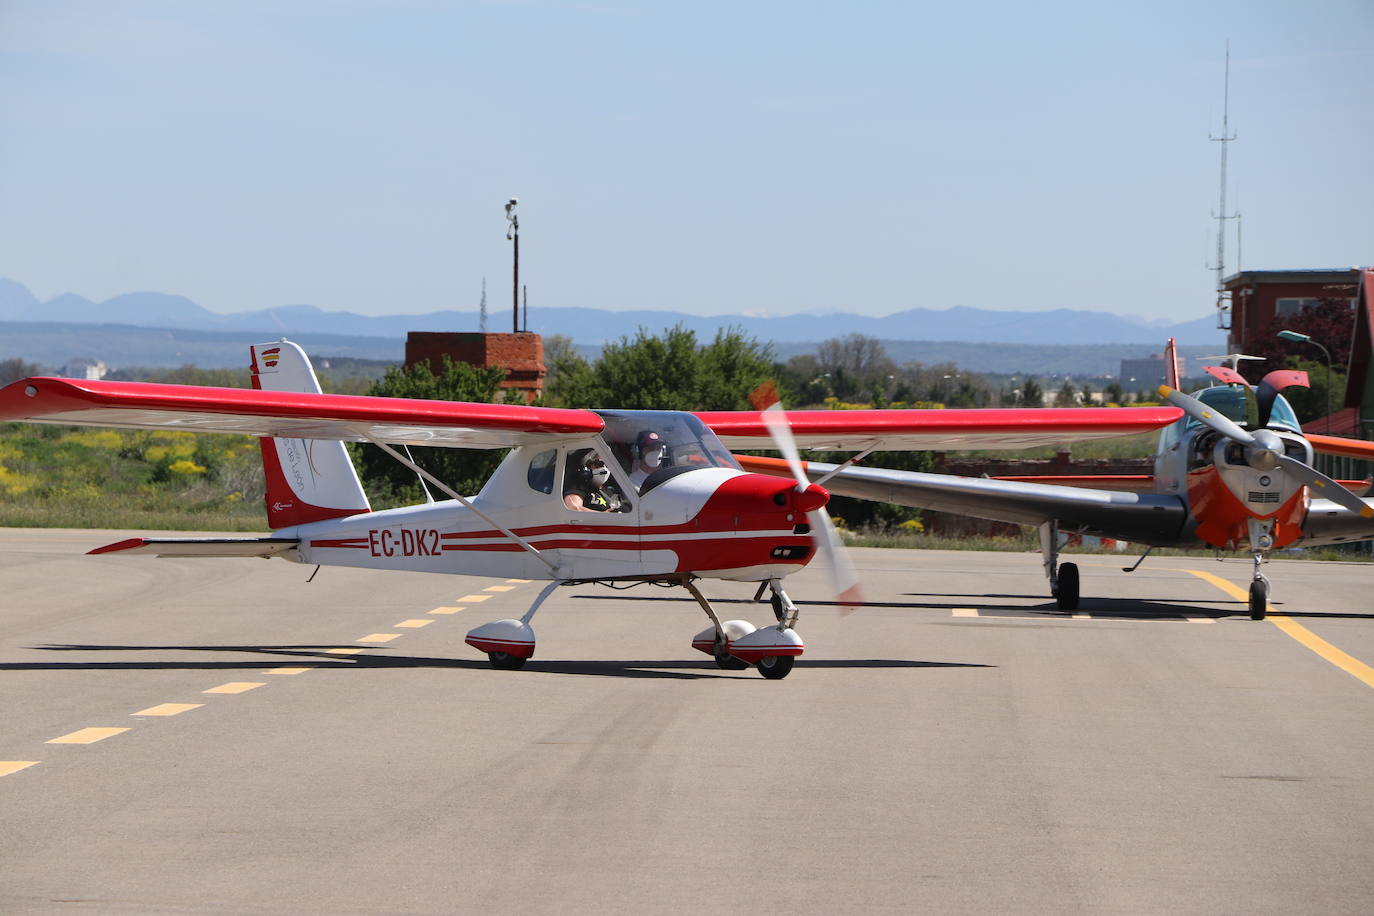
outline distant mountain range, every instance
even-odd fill
[[[546,335],[563,334],[580,344],[598,346],[643,327],[654,332],[680,324],[708,337],[722,326],[734,326],[761,340],[780,342],[815,342],[855,332],[887,340],[1046,344],[1146,344],[1161,347],[1168,336],[1179,338],[1180,343],[1220,346],[1223,339],[1211,315],[1187,322],[1154,324],[1105,312],[1060,309],[1042,312],[995,311],[958,306],[950,309],[912,309],[881,317],[836,313],[763,317],[744,315],[701,316],[669,311],[612,311],[589,308],[536,309],[530,316],[530,330]],[[214,313],[181,296],[155,292],[131,292],[98,303],[69,292],[42,303],[21,283],[0,278],[0,321],[24,322],[105,323],[201,331],[283,334],[313,333],[403,339],[408,331],[478,331],[480,313],[450,310],[408,315],[368,316],[299,304],[232,314]],[[503,331],[509,327],[509,313],[499,309],[491,315],[488,330]]]
[[[1115,372],[1118,360],[1158,353],[1171,335],[1190,350],[1218,352],[1225,340],[1211,315],[1190,322],[1153,324],[1104,312],[1065,310],[1018,312],[955,307],[948,309],[912,309],[881,317],[836,313],[765,317],[742,315],[701,316],[661,310],[614,311],[586,308],[535,309],[530,316],[530,330],[546,335],[565,335],[582,347],[595,349],[643,327],[652,334],[680,324],[709,340],[720,327],[734,327],[773,346],[779,358],[810,351],[821,341],[857,332],[883,340],[894,360],[955,363],[971,371],[1063,373],[1101,375]],[[449,310],[411,315],[368,316],[297,305],[230,314],[214,313],[181,296],[154,292],[127,293],[98,303],[70,293],[41,302],[19,282],[0,278],[0,359],[14,356],[56,367],[76,357],[98,359],[112,366],[166,366],[193,363],[206,367],[241,365],[247,343],[289,335],[316,354],[400,360],[407,331],[478,331],[480,313]],[[507,331],[510,314],[499,309],[490,316],[488,331]]]

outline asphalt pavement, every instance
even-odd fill
[[[1154,557],[1128,575],[1129,557],[1081,556],[1083,608],[1060,612],[1048,598],[1037,554],[856,549],[866,603],[846,617],[828,602],[825,571],[809,569],[787,580],[808,650],[784,681],[721,668],[689,645],[707,619],[682,589],[560,588],[533,620],[539,650],[523,671],[495,671],[462,638],[474,625],[524,613],[540,583],[330,568],[319,571],[275,559],[187,560],[83,555],[130,532],[0,529],[0,913],[673,913],[682,912],[1369,913],[1374,897],[1374,566],[1284,560],[1269,564],[1274,614],[1262,623],[1247,619],[1248,562]],[[771,619],[749,585],[703,582],[724,618]]]

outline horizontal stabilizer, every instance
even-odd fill
[[[88,555],[116,553],[153,555],[159,557],[269,557],[283,555],[297,546],[300,540],[293,538],[132,538],[91,550]]]

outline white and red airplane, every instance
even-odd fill
[[[822,552],[836,571],[837,604],[854,603],[854,584],[823,508],[829,496],[821,486],[742,471],[729,448],[780,448],[795,457],[795,445],[869,453],[875,449],[1021,448],[1163,428],[1180,415],[1173,407],[1132,409],[780,411],[701,413],[565,409],[323,394],[304,350],[286,340],[251,347],[253,390],[46,378],[25,378],[0,390],[0,420],[244,434],[261,437],[270,536],[234,538],[132,538],[91,551],[169,557],[281,557],[301,563],[548,580],[523,618],[500,620],[474,628],[465,639],[499,668],[520,668],[536,649],[531,617],[558,585],[631,582],[681,585],[693,595],[712,622],[692,643],[727,669],[756,665],[765,678],[784,678],[805,647],[795,628],[799,612],[781,583]],[[343,442],[372,442],[453,499],[373,512]],[[510,450],[479,493],[467,498],[416,465],[400,448],[411,445]],[[745,621],[721,621],[694,582],[702,577],[759,583],[756,601],[768,589],[777,624],[759,628]],[[604,512],[577,511],[592,473],[604,476],[594,457],[605,463]]]
[[[1362,499],[1351,490],[1367,490],[1369,481],[1335,481],[1311,467],[1314,451],[1374,460],[1374,442],[1304,434],[1291,407],[1279,392],[1286,387],[1308,387],[1307,373],[1280,369],[1267,374],[1258,386],[1250,387],[1233,367],[1213,366],[1205,370],[1221,384],[1188,395],[1178,390],[1178,363],[1171,339],[1165,368],[1170,383],[1159,388],[1160,395],[1185,414],[1162,430],[1154,458],[1154,475],[1145,481],[1146,492],[1122,492],[1089,478],[978,478],[818,463],[803,464],[798,480],[822,482],[834,494],[1039,527],[1046,575],[1059,609],[1078,608],[1080,587],[1078,565],[1058,562],[1059,528],[1157,547],[1194,547],[1249,551],[1253,564],[1248,607],[1252,619],[1264,619],[1271,587],[1260,569],[1272,550],[1298,545],[1319,546],[1374,538],[1374,500]],[[740,457],[745,469],[792,478],[798,472],[779,459]],[[1126,489],[1142,489],[1136,481],[1126,481]]]

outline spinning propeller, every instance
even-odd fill
[[[860,605],[863,599],[856,571],[824,505],[825,491],[809,481],[803,470],[797,446],[789,423],[779,401],[775,401],[760,413],[771,434],[778,451],[783,455],[797,482],[794,503],[800,506],[815,505],[806,512],[812,535],[831,570],[836,602],[844,614],[850,613]]]
[[[1336,481],[1307,464],[1284,454],[1283,440],[1275,433],[1267,429],[1248,431],[1195,398],[1164,384],[1158,390],[1160,395],[1194,419],[1223,436],[1244,446],[1246,463],[1257,471],[1271,471],[1281,468],[1305,484],[1314,488],[1323,496],[1366,518],[1374,517],[1374,511],[1361,499],[1343,487]]]

